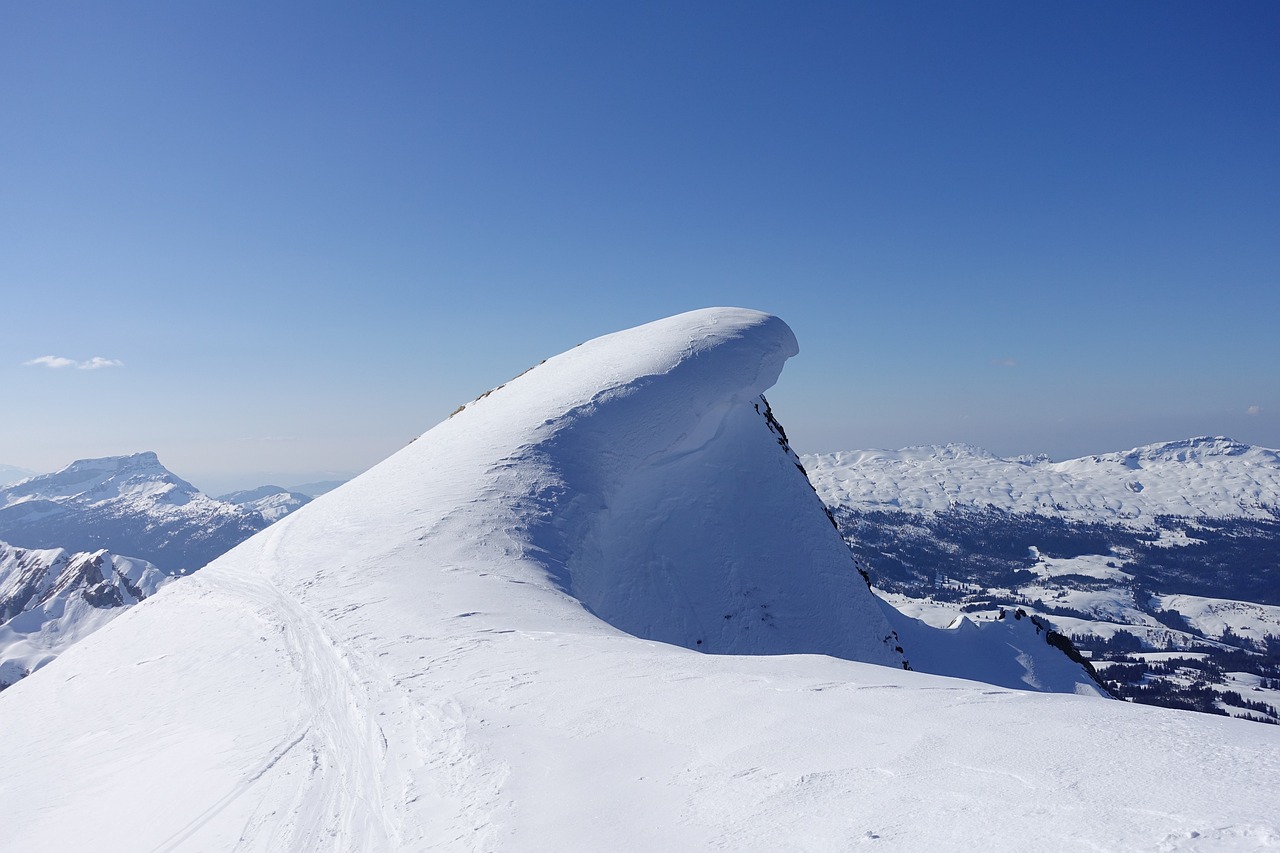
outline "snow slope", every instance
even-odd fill
[[[1022,692],[901,670],[887,617],[855,572],[813,493],[757,406],[796,343],[781,320],[740,309],[710,309],[597,339],[552,360],[475,402],[379,466],[262,532],[181,584],[172,584],[0,697],[0,750],[0,799],[7,807],[2,849],[189,850],[846,850],[871,842],[886,850],[964,849],[1012,839],[1052,850],[1253,849],[1280,841],[1273,805],[1280,790],[1280,733],[1268,727],[1075,696]]]
[[[1268,636],[1280,637],[1280,606],[1266,605],[1248,602],[1183,595],[1163,595],[1158,597],[1161,609],[1177,611],[1197,630],[1210,637],[1221,637],[1227,630],[1242,638],[1260,643]]]
[[[105,551],[71,554],[61,549],[34,550],[18,549],[0,541],[0,687],[10,685],[56,658],[60,653],[123,613],[124,609],[155,593],[171,576],[143,560],[110,554]]]
[[[895,451],[873,450],[802,456],[802,460],[817,491],[829,505],[856,506],[864,510],[882,509],[939,512],[958,507],[1000,509],[1012,512],[1032,512],[1083,521],[1121,522],[1134,526],[1150,526],[1159,515],[1224,518],[1237,516],[1272,520],[1280,516],[1280,451],[1241,444],[1220,436],[1161,443],[1127,451],[1058,462],[1043,459],[1005,460],[978,448],[959,444],[910,448]]]

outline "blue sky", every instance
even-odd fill
[[[0,9],[0,378],[7,410],[0,422],[0,462],[48,471],[75,458],[155,449],[169,468],[211,490],[360,470],[386,456],[478,393],[587,338],[684,310],[725,303],[775,312],[794,327],[802,347],[770,397],[800,452],[966,441],[1002,454],[1041,452],[1060,458],[1211,432],[1280,447],[1280,6],[1270,2],[1162,3],[381,3],[9,3]],[[28,363],[48,355],[76,364]],[[93,357],[121,364],[80,368]]]

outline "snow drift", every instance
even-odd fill
[[[721,311],[685,315],[594,340],[554,359],[464,409],[432,433],[415,455],[434,468],[441,456],[490,460],[492,485],[483,486],[470,514],[508,516],[518,531],[526,561],[598,616],[630,634],[712,652],[773,654],[811,651],[899,666],[903,660],[889,626],[768,411],[761,393],[775,382],[786,359],[798,351],[792,332],[779,319],[749,312]]]
[[[902,670],[892,631],[773,427],[759,397],[797,346],[783,322],[757,312],[712,308],[602,338],[555,358],[472,404],[382,464],[257,535],[190,578],[169,586],[0,697],[6,849],[480,850],[841,849],[872,841],[888,849],[966,849],[994,838],[1024,838],[1051,849],[1254,846],[1280,838],[1271,810],[1280,781],[1276,734],[1264,727],[1071,696],[1026,693]],[[739,652],[820,652],[888,664],[883,666],[814,654],[744,655]]]

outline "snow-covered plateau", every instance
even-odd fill
[[[5,850],[851,850],[960,850],[1017,844],[1048,850],[1251,850],[1280,844],[1280,728],[1140,706],[1085,695],[1018,690],[903,669],[915,652],[944,670],[967,636],[1007,633],[1026,647],[1000,661],[1022,685],[1087,691],[1077,667],[1036,675],[1050,660],[1023,621],[952,627],[955,645],[874,598],[799,468],[762,396],[798,346],[778,318],[742,309],[706,309],[600,338],[553,358],[472,403],[375,468],[264,530],[192,576],[169,585],[0,696],[0,799],[7,815],[0,845]]]
[[[1059,462],[1044,458],[1004,460],[982,449],[960,444],[908,448],[894,451],[873,450],[807,455],[802,459],[817,490],[827,503],[888,510],[943,511],[960,507],[1034,513],[1073,520],[1121,522],[1134,527],[1152,526],[1162,515],[1208,518],[1246,517],[1276,521],[1280,516],[1280,451],[1238,443],[1222,436],[1205,436]]]

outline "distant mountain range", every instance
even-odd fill
[[[0,464],[0,486],[5,486],[36,475],[36,472],[23,468],[4,464]]]
[[[213,499],[164,467],[152,451],[125,456],[79,460],[54,473],[40,475],[0,488],[0,539],[23,548],[64,548],[70,551],[95,551],[101,549],[143,558],[168,572],[196,570],[306,500],[305,496],[280,490],[285,495],[258,494],[241,502]]]
[[[298,509],[313,500],[310,495],[273,485],[265,485],[254,489],[237,491],[219,496],[218,500],[239,506],[247,510],[260,513],[268,522],[273,522]]]
[[[30,477],[0,490],[0,688],[43,665],[156,590],[169,579],[194,571],[275,521],[309,502],[309,496],[270,485],[213,499],[162,466],[154,453],[79,460],[55,473]]]
[[[124,611],[153,594],[175,574],[166,572],[144,560],[115,555],[105,551],[70,553],[62,549],[22,549],[0,542],[0,690],[50,661]]]
[[[1045,457],[1002,459],[976,447],[960,444],[909,448],[895,451],[869,450],[805,456],[803,461],[819,493],[829,504],[875,510],[937,513],[958,508],[1027,512],[1084,522],[1121,523],[1133,528],[1153,528],[1164,517],[1280,519],[1280,451],[1247,445],[1218,435],[1154,444],[1127,451],[1054,462]]]
[[[884,596],[905,612],[941,625],[964,613],[979,620],[1016,607],[1049,621],[1089,654],[1111,691],[1130,699],[1280,722],[1280,452],[1215,436],[1168,442],[1061,462],[1038,458],[1003,459],[967,444],[803,456],[808,475],[856,555]]]

